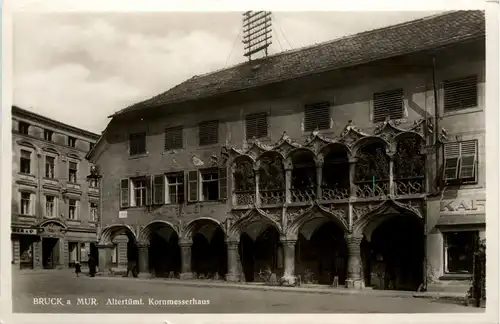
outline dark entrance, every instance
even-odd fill
[[[55,238],[42,238],[42,263],[44,269],[52,269],[56,268],[57,263],[59,256],[59,239]]]
[[[345,243],[343,230],[332,222],[328,222],[317,228],[308,241],[301,233],[299,236],[296,249],[296,272],[301,275],[302,279],[305,283],[326,284],[332,284],[334,277],[338,276],[340,286],[345,283],[346,276],[347,254],[347,247]]]
[[[262,278],[258,274],[268,269],[279,277],[282,275],[283,269],[283,261],[278,254],[278,249],[280,248],[279,235],[278,231],[274,227],[270,227],[259,235],[255,242],[245,233],[241,234],[240,245],[240,255],[246,282],[258,281],[262,281]]]
[[[152,232],[150,237],[149,258],[149,266],[151,271],[158,277],[165,277],[169,276],[170,272],[173,272],[176,277],[179,274],[181,269],[181,265],[180,248],[178,244],[178,238],[177,234],[173,233],[169,235],[168,239],[156,232]]]
[[[395,215],[378,226],[372,234],[371,247],[371,284],[374,288],[383,289],[416,291],[423,280],[423,269],[424,249],[423,226],[419,219],[409,216],[403,215]]]
[[[90,245],[90,249],[89,253],[90,255],[93,259],[98,261],[99,259],[99,253],[98,249],[96,245],[96,243],[91,242]],[[84,256],[87,257],[89,256]]]
[[[207,278],[212,278],[217,274],[219,278],[223,278],[227,271],[227,258],[223,231],[217,226],[209,240],[205,236],[204,234],[198,233],[193,236],[192,255],[192,271],[202,277]]]
[[[20,261],[19,259],[20,265],[20,269],[33,269],[34,267],[33,260],[33,244],[35,240],[34,237],[31,237],[26,235],[22,235],[20,236],[19,237],[19,247]]]

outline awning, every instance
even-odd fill
[[[486,221],[486,217],[484,213],[480,213],[476,214],[468,214],[446,215],[441,215],[436,225],[437,226],[443,226],[466,225],[485,225]]]

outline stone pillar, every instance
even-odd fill
[[[33,266],[35,270],[43,269],[42,254],[42,241],[40,237],[38,240],[33,242]]]
[[[255,165],[257,166],[254,166],[255,184],[255,192],[256,196],[255,201],[256,205],[259,206],[261,205],[260,193],[259,192],[260,182],[260,178],[259,165]]]
[[[226,275],[226,281],[231,282],[238,282],[240,278],[239,266],[238,263],[240,262],[239,257],[239,250],[238,252],[239,242],[237,241],[227,241],[226,243],[227,249],[227,253],[228,271]]]
[[[114,244],[105,244],[101,245],[97,245],[99,256],[98,265],[100,274],[101,273],[109,273],[109,272],[112,267],[112,254],[114,246]]]
[[[346,234],[345,238],[346,240],[348,251],[347,272],[346,287],[360,289],[364,288],[364,282],[362,274],[362,268],[361,249],[360,247],[362,239],[362,235]]]
[[[319,159],[316,162],[316,198],[317,200],[321,200],[322,198],[322,177],[323,165],[324,165],[322,157],[321,159],[317,158]]]
[[[290,203],[292,202],[292,166],[290,162],[290,165],[287,165],[285,171],[285,203],[289,204]]]
[[[396,187],[394,181],[394,153],[392,152],[388,152],[387,154],[389,158],[389,194],[390,196],[394,196],[396,193]]]
[[[296,240],[282,240],[283,249],[284,253],[283,252],[284,262],[284,276],[294,276],[295,274],[295,252]]]
[[[350,158],[349,161],[349,175],[350,191],[349,195],[351,198],[355,198],[356,196],[356,186],[354,182],[355,182],[355,171],[357,159],[353,158]]]
[[[20,240],[18,239],[13,239],[12,237],[11,241],[12,247],[12,266],[13,264],[15,268],[20,269]],[[32,255],[34,256],[34,254],[32,251]]]
[[[137,244],[138,252],[138,267],[139,277],[149,277],[149,244],[147,243],[139,243]]]
[[[192,242],[184,242],[179,244],[181,251],[181,268],[180,279],[192,279],[191,264],[191,250]]]

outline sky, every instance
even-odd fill
[[[100,134],[109,122],[108,116],[116,111],[165,91],[193,76],[224,68],[244,61],[242,38],[242,12],[206,12],[80,13],[25,13],[13,14],[13,104],[34,112],[80,128]],[[412,12],[406,11],[394,12],[273,12],[273,43],[269,49],[270,54],[298,48],[356,33],[419,18],[437,13],[428,11]]]

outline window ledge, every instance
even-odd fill
[[[212,144],[202,145],[198,144],[198,149],[196,150],[202,150],[213,149],[218,147],[222,145],[219,143],[216,143]]]
[[[149,153],[147,152],[145,153],[136,154],[132,155],[129,155],[128,159],[130,160],[131,159],[137,159],[147,157],[149,156]]]
[[[470,108],[466,108],[449,111],[445,111],[443,114],[442,118],[445,117],[453,116],[457,115],[474,113],[483,111],[483,108],[481,107],[472,107]]]
[[[27,173],[18,172],[18,175],[25,177],[36,178],[36,175],[35,174]]]
[[[473,277],[472,276],[471,274],[465,274],[459,273],[455,274],[449,273],[448,274],[444,274],[444,275],[439,277],[439,280],[465,280],[463,281],[469,280]]]

